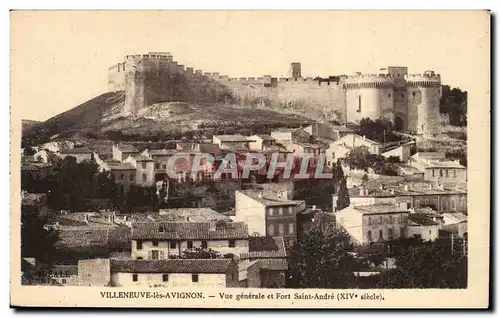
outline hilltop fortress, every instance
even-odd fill
[[[132,115],[142,108],[156,103],[174,101],[239,103],[243,105],[266,106],[277,110],[301,113],[317,119],[337,119],[343,122],[358,122],[363,118],[386,118],[392,121],[398,129],[422,135],[436,135],[440,134],[439,119],[439,104],[441,96],[441,82],[440,75],[428,70],[422,74],[408,74],[407,67],[390,67],[383,69],[377,74],[357,74],[350,76],[329,77],[328,79],[302,77],[300,63],[291,63],[289,78],[278,78],[267,75],[255,78],[233,78],[217,73],[206,73],[180,64],[174,60],[170,53],[151,53],[143,55],[127,55],[124,61],[113,66],[108,69],[110,91],[125,91],[124,115]]]

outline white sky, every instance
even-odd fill
[[[45,120],[107,91],[107,68],[122,60],[124,55],[153,52],[171,52],[178,63],[208,72],[218,72],[234,77],[251,77],[264,75],[287,76],[290,61],[301,62],[303,76],[323,76],[353,73],[357,71],[375,74],[380,68],[390,66],[409,66],[409,73],[421,73],[429,69],[441,74],[443,83],[469,90],[475,83],[476,71],[484,58],[483,48],[489,37],[486,13],[478,11],[432,12],[342,12],[338,11],[308,12],[277,11],[273,12],[195,12],[68,12],[19,12],[12,13],[12,79],[12,93],[21,112],[21,117],[26,119]]]

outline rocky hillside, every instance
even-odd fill
[[[32,141],[37,144],[59,138],[80,137],[103,138],[113,134],[138,136],[167,135],[171,133],[180,134],[188,132],[196,132],[227,127],[237,129],[244,128],[252,130],[265,127],[284,126],[295,126],[304,125],[313,121],[308,118],[298,115],[282,113],[267,109],[258,107],[253,108],[222,104],[199,104],[180,102],[168,102],[155,104],[141,110],[135,117],[123,117],[122,112],[124,101],[124,92],[109,92],[96,97],[86,102],[30,128],[23,132],[23,142]]]
[[[22,119],[22,129],[23,133],[33,127],[41,123],[42,122],[33,120]]]

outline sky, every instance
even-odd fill
[[[107,91],[107,69],[128,54],[142,54],[150,52],[170,52],[178,63],[208,72],[216,72],[233,77],[255,77],[265,75],[288,76],[290,62],[302,62],[302,76],[308,77],[349,74],[359,71],[365,73],[377,73],[379,69],[389,66],[408,66],[410,73],[422,73],[427,70],[433,70],[441,75],[443,83],[466,91],[476,86],[477,70],[486,56],[484,47],[489,45],[488,21],[485,12],[445,11],[400,12],[396,11],[363,12],[359,11],[280,11],[266,12],[234,11],[230,12],[218,11],[142,11],[81,11],[13,11],[11,18],[11,87],[12,107],[16,107],[24,119],[45,120],[80,104]]]

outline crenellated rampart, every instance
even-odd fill
[[[441,86],[440,75],[428,70],[422,74],[406,74],[406,67],[390,67],[390,72],[379,74],[366,74],[356,73],[355,75],[324,78],[302,77],[300,73],[300,66],[295,69],[294,77],[274,77],[267,75],[256,77],[232,77],[215,72],[208,72],[178,63],[169,52],[152,52],[148,54],[125,55],[124,61],[111,66],[108,70],[109,78],[108,82],[110,91],[125,90],[125,114],[134,114],[141,108],[156,103],[169,101],[220,102],[239,104],[243,106],[267,107],[281,111],[303,114],[315,119],[336,119],[342,121],[358,121],[362,118],[387,118],[394,122],[396,115],[410,131],[410,126],[420,132],[426,130],[416,118],[420,117],[428,119],[434,115],[434,110],[420,113],[418,105],[425,105],[426,109],[434,109],[437,93],[425,90]]]

